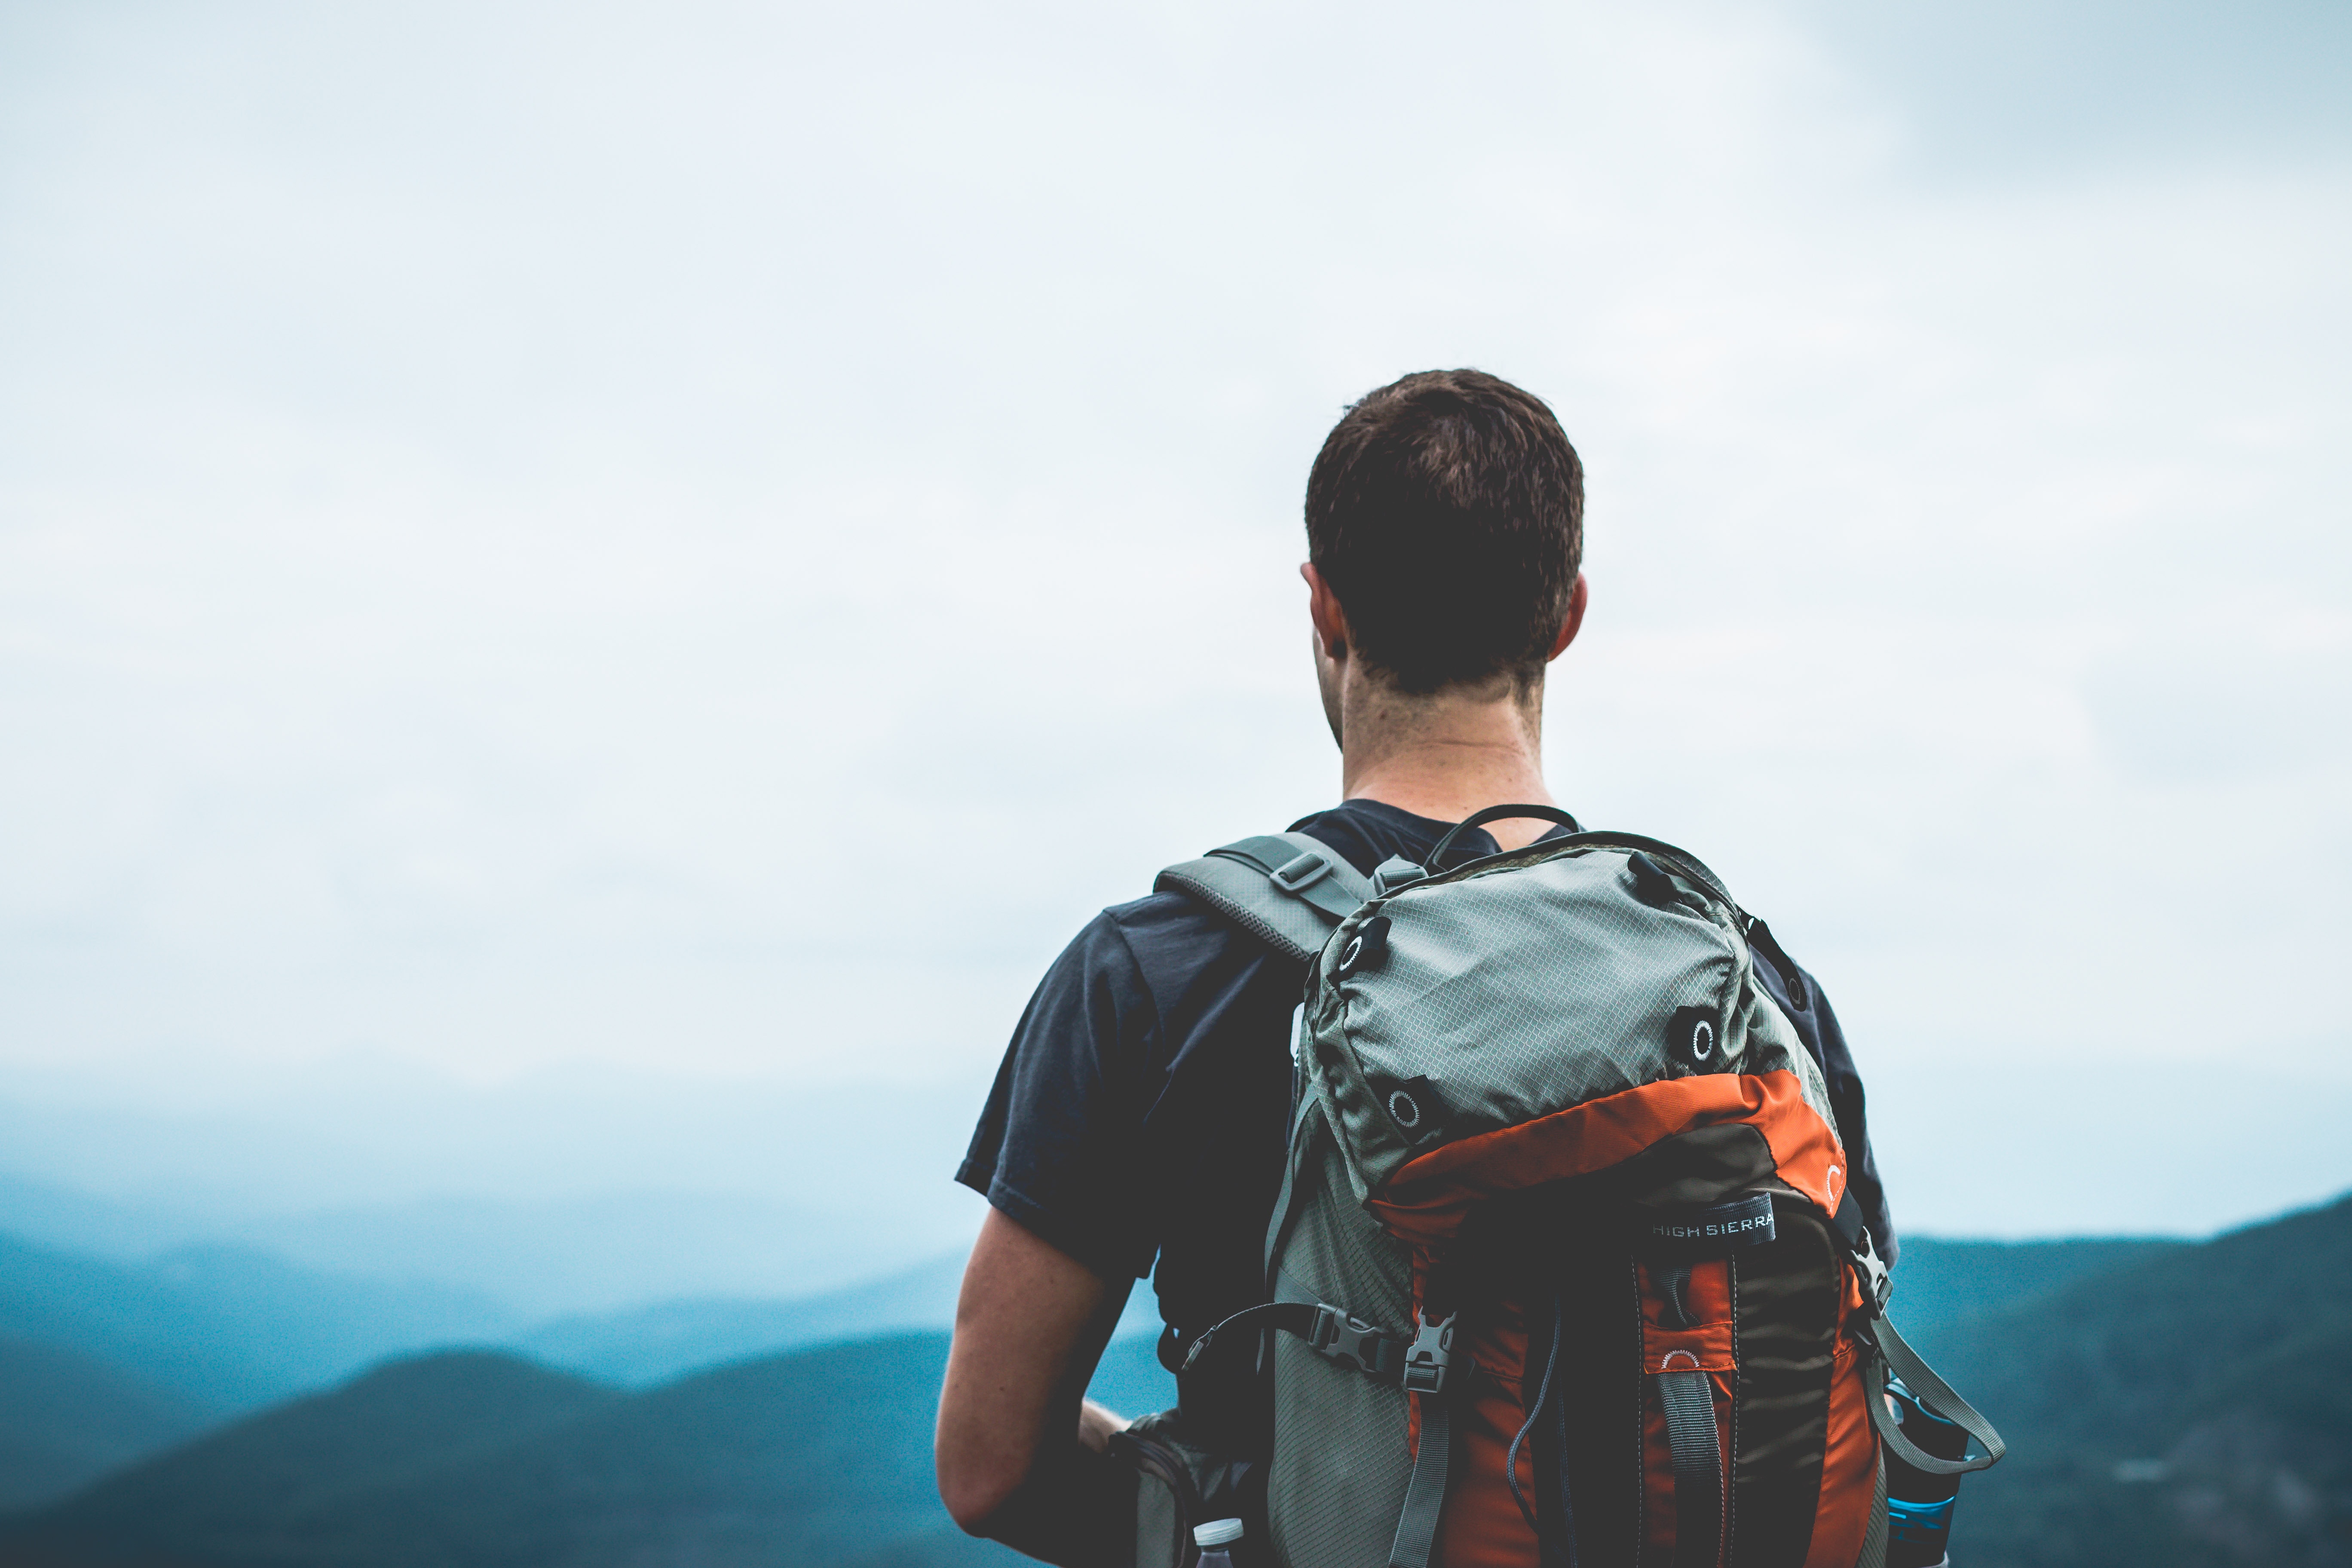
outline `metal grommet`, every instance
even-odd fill
[[[1420,1107],[1411,1095],[1400,1089],[1391,1095],[1388,1103],[1389,1112],[1400,1126],[1410,1131],[1417,1126],[1421,1118]]]
[[[1335,971],[1337,978],[1347,979],[1360,971],[1378,967],[1385,959],[1391,921],[1386,915],[1376,916],[1363,924],[1343,949]]]
[[[1675,1009],[1666,1027],[1665,1050],[1669,1058],[1701,1072],[1717,1071],[1722,1058],[1718,1022],[1711,1006],[1687,1005]]]

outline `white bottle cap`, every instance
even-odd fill
[[[1237,1518],[1212,1521],[1196,1527],[1193,1533],[1196,1543],[1203,1551],[1228,1545],[1242,1539],[1244,1533],[1244,1521]]]

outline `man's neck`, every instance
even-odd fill
[[[1543,779],[1540,757],[1540,690],[1524,700],[1507,691],[1495,696],[1451,691],[1426,698],[1402,698],[1382,686],[1350,683],[1341,714],[1343,795],[1375,800],[1428,818],[1452,823],[1492,805],[1553,803]],[[1539,820],[1514,819],[1496,822],[1489,830],[1506,849],[1531,841],[1551,826]]]

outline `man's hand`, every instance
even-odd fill
[[[1080,1397],[1125,1301],[1128,1281],[1113,1284],[992,1208],[983,1225],[964,1277],[937,1430],[935,1456],[940,1496],[960,1527],[982,1534],[1037,1468],[1040,1454],[1072,1433],[1086,1448],[1098,1453],[1123,1420]]]
[[[1078,1440],[1088,1448],[1100,1453],[1107,1448],[1109,1437],[1128,1426],[1128,1420],[1092,1400],[1082,1400],[1078,1413],[1077,1430]]]

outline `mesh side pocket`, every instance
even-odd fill
[[[1290,1568],[1384,1568],[1411,1474],[1406,1394],[1316,1353],[1294,1334],[1274,1335],[1275,1438],[1266,1494],[1269,1531],[1277,1561]],[[1402,1329],[1410,1317],[1410,1266],[1403,1251],[1355,1204],[1342,1156],[1327,1131],[1319,1130],[1294,1203],[1296,1215],[1276,1264],[1290,1281],[1323,1300],[1382,1327]]]
[[[1268,1490],[1269,1529],[1278,1561],[1288,1568],[1384,1568],[1412,1472],[1406,1440],[1408,1411],[1402,1390],[1381,1385],[1317,1354],[1291,1335],[1281,1335],[1276,1352],[1276,1377],[1278,1419]]]

